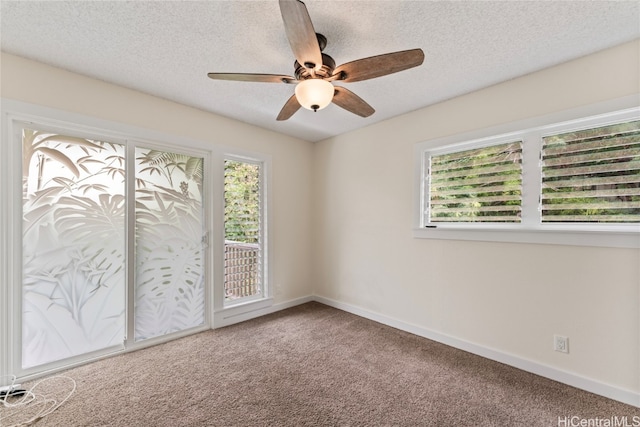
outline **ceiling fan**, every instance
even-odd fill
[[[366,80],[387,75],[421,65],[425,56],[421,49],[414,49],[384,54],[357,60],[336,67],[335,62],[330,56],[322,52],[326,46],[328,40],[322,34],[316,33],[305,5],[301,0],[278,0],[287,36],[296,59],[294,63],[294,77],[286,75],[239,73],[208,73],[208,77],[219,80],[296,84],[295,93],[285,104],[277,117],[278,121],[287,120],[302,107],[315,111],[322,109],[332,102],[346,110],[362,117],[367,117],[376,112],[371,106],[355,94],[344,87],[334,86],[332,82],[342,81],[346,83]]]

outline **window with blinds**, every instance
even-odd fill
[[[542,178],[541,207],[541,222],[547,223],[640,223],[640,120],[576,131],[543,137],[541,158]]]
[[[502,125],[492,128],[417,143],[415,154],[415,176],[420,179],[415,196],[414,237],[425,238],[540,243],[611,247],[640,248],[640,108],[637,104],[637,97],[628,97],[617,101]],[[557,117],[565,117],[565,121],[553,122]],[[609,109],[618,104],[618,111]]]
[[[444,154],[428,154],[428,198],[427,221],[431,223],[450,222],[462,222],[519,223],[521,219],[522,191],[522,140],[507,143]]]

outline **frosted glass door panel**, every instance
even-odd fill
[[[135,341],[142,340],[195,327],[204,324],[205,305],[204,282],[203,214],[202,205],[203,159],[164,151],[136,148],[135,154],[136,158],[136,242],[135,251],[136,265],[135,288]]]
[[[22,365],[23,369],[122,344],[125,331],[125,221],[124,146],[117,144],[67,136],[27,129],[22,130],[23,162]]]

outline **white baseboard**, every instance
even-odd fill
[[[387,316],[376,313],[353,305],[316,295],[311,299],[321,303],[416,335],[508,365],[556,381],[596,394],[634,406],[640,407],[640,393],[623,389],[575,374],[529,360],[520,357],[443,334]]]

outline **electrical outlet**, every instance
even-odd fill
[[[568,353],[569,353],[569,338],[564,336],[556,335],[554,335],[554,350],[559,352]]]

